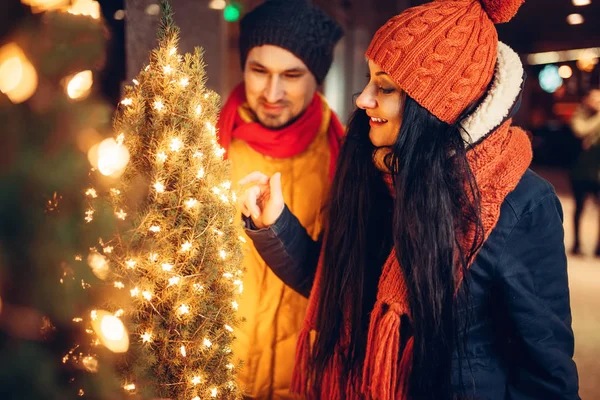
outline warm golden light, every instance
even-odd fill
[[[93,75],[91,70],[87,70],[78,73],[68,78],[67,77],[66,91],[67,95],[72,99],[79,100],[84,98],[90,93],[93,82]]]
[[[212,388],[210,389],[211,397],[216,398],[218,395],[218,389],[216,388]]]
[[[162,266],[163,271],[167,271],[168,272],[172,270],[173,266],[172,264],[167,263],[163,263]]]
[[[131,296],[133,297],[137,297],[139,294],[140,293],[138,288],[136,286],[134,289],[130,290]]]
[[[132,105],[133,104],[133,100],[130,98],[126,98],[122,100],[121,103],[122,104],[126,106]]]
[[[128,214],[121,209],[120,211],[116,212],[115,213],[115,214],[118,219],[125,220],[125,219],[127,215]]]
[[[222,259],[225,260],[227,256],[226,252],[224,250],[220,250],[219,254]]]
[[[167,65],[163,67],[163,72],[168,75],[172,73],[173,69],[170,65]]]
[[[210,348],[212,346],[212,342],[207,338],[206,337],[203,341],[203,345],[208,348]]]
[[[157,193],[163,193],[165,189],[165,185],[160,182],[156,182],[153,186]]]
[[[82,363],[85,369],[89,372],[96,373],[98,370],[98,361],[95,357],[91,356],[87,356],[82,359]]]
[[[124,263],[126,264],[128,269],[133,269],[135,267],[136,263],[137,262],[131,259],[129,259],[129,260]]]
[[[152,298],[152,293],[151,293],[147,291],[144,291],[143,290],[142,295],[146,300],[150,301]]]
[[[196,109],[195,112],[196,110],[196,115],[198,115],[199,116],[202,112],[202,107],[201,105],[197,105]]]
[[[119,145],[115,139],[111,138],[107,138],[100,143],[91,148],[88,153],[88,158],[92,166],[100,171],[103,175],[117,178],[122,174],[130,158],[129,152],[125,146]]]
[[[181,249],[182,252],[186,252],[192,249],[192,245],[189,241],[182,244]]]
[[[169,285],[170,286],[178,284],[180,280],[180,277],[173,277],[168,279]]]
[[[185,88],[186,87],[189,85],[189,79],[186,77],[182,78],[179,82],[179,85]]]
[[[94,274],[100,279],[105,280],[109,272],[109,266],[107,258],[99,253],[94,251],[88,255],[87,262],[91,269]]]
[[[237,311],[239,308],[239,306],[237,302],[235,301],[233,301],[232,304],[232,308]]]
[[[129,345],[129,338],[124,325],[119,318],[103,310],[97,310],[97,318],[92,320],[92,327],[98,336],[102,344],[108,349],[113,352],[118,353],[127,352]]]
[[[134,391],[136,389],[135,384],[127,384],[123,386],[124,389],[128,391]]]
[[[154,109],[155,109],[160,112],[161,111],[163,110],[165,106],[161,100],[158,100],[154,102]]]
[[[180,348],[181,355],[184,357],[188,356],[187,355],[185,346],[182,345]]]
[[[201,383],[201,377],[199,376],[194,376],[191,381],[193,385],[197,385]]]
[[[152,342],[152,333],[150,332],[146,332],[141,335],[140,336],[142,340],[143,343],[148,343]]]
[[[167,155],[163,152],[161,152],[157,154],[157,158],[159,161],[164,163],[167,159]]]
[[[182,304],[177,310],[180,315],[183,315],[189,313],[189,308],[186,304]]]
[[[18,45],[14,43],[10,43],[0,47],[0,92],[6,94],[10,101],[16,104],[21,103],[29,99],[35,93],[38,83],[38,76],[36,70]]]
[[[72,4],[67,10],[70,14],[77,15],[82,15],[89,16],[95,19],[100,19],[100,5],[97,1],[91,0],[75,0]]]
[[[177,152],[182,149],[183,144],[179,138],[176,138],[172,139],[170,146],[171,151]]]
[[[572,75],[572,70],[570,66],[566,65],[562,65],[558,70],[559,76],[564,79],[567,79],[571,77]]]
[[[157,233],[161,231],[161,228],[159,226],[155,225],[154,225],[150,227],[149,230],[150,231],[154,233]]]
[[[185,201],[185,206],[189,209],[190,209],[197,205],[198,203],[199,202],[195,199],[191,198]]]
[[[86,195],[91,197],[93,198],[97,198],[97,193],[95,189],[91,188],[85,192]]]
[[[226,325],[224,326],[227,331],[232,332],[234,331],[232,327],[228,325]]]
[[[21,0],[21,4],[27,5],[31,7],[33,13],[38,13],[52,10],[62,8],[67,4],[68,4],[68,0]]]
[[[230,363],[226,365],[226,368],[230,370],[233,370],[235,366],[233,365],[235,364]]]
[[[203,167],[199,169],[197,175],[196,175],[198,179],[200,179],[204,178],[205,174],[205,170]]]
[[[114,287],[120,289],[126,288],[125,287],[125,286],[122,282],[116,281],[118,282],[114,282]]]

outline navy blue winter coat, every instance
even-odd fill
[[[573,360],[574,338],[572,331],[566,256],[563,241],[562,208],[552,186],[529,169],[513,192],[508,195],[502,205],[499,220],[468,271],[469,288],[471,299],[471,321],[466,337],[466,350],[463,356],[469,359],[460,363],[469,398],[494,400],[515,399],[579,399],[577,369]],[[305,296],[309,296],[314,277],[321,244],[313,241],[286,207],[279,219],[269,228],[257,230],[246,219],[246,231],[267,264],[282,281]],[[455,351],[453,381],[458,393],[459,363]]]

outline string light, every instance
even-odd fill
[[[132,80],[132,81],[136,86],[139,85],[139,81],[135,79]]]
[[[235,301],[233,301],[232,303],[232,307],[236,312],[239,308],[239,306],[237,302]]]
[[[105,311],[96,311],[96,318],[92,318],[92,327],[102,344],[111,351],[117,353],[122,353],[127,351],[129,346],[129,338],[124,325],[119,318]]]
[[[160,226],[154,225],[150,227],[149,230],[150,231],[154,233],[157,233],[161,231],[161,230]]]
[[[197,283],[193,285],[194,289],[197,291],[201,291],[205,288],[200,284]]]
[[[172,270],[173,266],[172,264],[167,263],[163,263],[162,266],[163,271],[171,272],[170,271]]]
[[[182,243],[181,250],[182,252],[186,252],[192,249],[192,244],[188,241],[183,244]]]
[[[111,246],[107,246],[103,248],[103,252],[106,253],[112,253],[113,249],[113,247]]]
[[[133,269],[135,267],[136,263],[137,262],[132,259],[130,259],[124,263],[126,264],[128,269]]]
[[[122,220],[126,220],[125,219],[127,215],[128,214],[121,209],[120,211],[116,212],[115,213],[116,217]]]
[[[38,83],[38,76],[34,67],[19,46],[15,43],[8,43],[0,48],[0,92],[6,94],[10,101],[16,104],[22,103],[30,98],[35,93]]]
[[[233,365],[235,364],[230,363],[226,365],[226,368],[230,370],[233,370],[235,366]]]
[[[87,262],[91,269],[94,274],[100,279],[104,280],[107,276],[109,271],[109,267],[107,258],[99,253],[94,251],[88,255]]]
[[[182,304],[178,309],[178,313],[181,315],[185,315],[185,314],[189,313],[189,308],[186,304]]]
[[[203,157],[203,153],[199,151],[197,151],[193,154],[193,158],[200,159]]]
[[[213,388],[210,389],[211,397],[216,398],[218,395],[218,389],[213,387]]]
[[[199,202],[195,199],[191,198],[185,202],[185,206],[189,209],[190,209],[197,205],[198,203]]]
[[[170,145],[170,149],[175,152],[178,152],[181,148],[183,144],[179,138],[173,138]]]
[[[175,285],[179,283],[180,279],[179,277],[173,277],[168,279],[169,285],[170,286]]]
[[[151,343],[152,341],[152,333],[150,332],[145,332],[141,335],[140,336],[141,338],[143,343]]]
[[[122,104],[126,106],[129,106],[133,104],[133,99],[129,98],[126,98],[122,100],[121,103]]]
[[[165,107],[162,101],[160,100],[156,100],[153,105],[156,110],[160,112],[163,111],[164,107]]]
[[[155,189],[157,193],[163,193],[165,189],[165,185],[160,182],[156,182],[154,185],[154,189]]]
[[[200,384],[201,382],[201,377],[199,376],[194,376],[191,381],[191,382],[194,386]]]
[[[204,178],[205,174],[205,170],[203,167],[199,169],[197,174],[197,178],[200,179]]]
[[[184,345],[183,344],[180,348],[181,355],[184,357],[186,357],[187,356],[186,349]]]
[[[89,188],[85,193],[86,195],[91,197],[93,198],[97,198],[97,193],[95,189],[91,188]]]
[[[115,139],[117,143],[119,146],[123,145],[125,136],[124,137],[124,133],[120,133]]]
[[[189,85],[189,79],[186,77],[182,78],[181,79],[179,82],[179,85],[185,88],[186,87]]]
[[[203,344],[206,348],[210,348],[212,346],[212,342],[207,338],[205,338],[204,337]]]
[[[143,290],[142,295],[146,300],[150,301],[152,298],[152,293],[151,293],[148,291],[144,291]]]
[[[91,148],[88,153],[88,158],[93,167],[97,168],[103,175],[117,177],[121,174],[128,163],[130,158],[129,152],[125,146],[119,145],[115,139],[111,138],[107,138],[100,143]]]
[[[158,259],[159,255],[156,253],[151,253],[149,256],[149,260],[152,262],[156,262]]]
[[[136,286],[135,288],[130,290],[131,296],[133,297],[137,297],[139,294],[140,293],[138,288]]]
[[[169,54],[170,55],[172,56],[173,55],[177,52],[177,48],[175,47],[174,47],[170,49]]]
[[[239,237],[238,235],[238,240],[239,238],[240,242],[245,243],[247,242],[245,238],[244,237],[240,235]]]
[[[91,17],[94,19],[100,19],[100,5],[97,1],[91,0],[75,0],[67,10],[70,14],[77,15],[82,15]]]
[[[167,159],[167,155],[163,152],[161,152],[157,154],[157,158],[159,161],[164,163]]]
[[[125,286],[122,282],[116,281],[118,282],[114,282],[114,287],[119,289],[123,289]]]
[[[67,81],[65,89],[68,96],[72,99],[76,100],[80,100],[86,97],[90,93],[93,82],[93,75],[91,70],[85,70],[69,77]]]
[[[170,65],[167,65],[163,67],[163,72],[168,75],[172,73],[173,69]]]
[[[133,392],[136,388],[135,384],[131,383],[132,384],[127,384],[123,386],[124,389],[131,392],[132,390]]]
[[[197,105],[196,108],[196,114],[197,116],[201,115],[202,111],[202,107],[201,105]]]
[[[233,332],[234,331],[232,327],[228,325],[224,325],[225,329],[230,332]]]
[[[85,220],[88,224],[89,223],[93,221],[93,217],[94,211],[93,209],[88,209],[87,211],[86,209],[85,216],[86,214]]]
[[[226,259],[227,255],[225,251],[224,250],[220,250],[219,253],[220,257],[224,260]]]

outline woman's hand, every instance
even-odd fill
[[[271,177],[259,172],[254,172],[239,181],[240,186],[250,185],[239,198],[238,203],[242,213],[247,217],[251,218],[255,226],[260,229],[271,226],[279,217],[282,213],[285,207],[281,186],[281,173],[275,173]]]

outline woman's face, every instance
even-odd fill
[[[398,136],[401,124],[405,97],[403,92],[395,82],[376,64],[372,61],[368,60],[369,73],[368,76],[369,81],[356,101],[356,106],[364,110],[370,118],[370,127],[369,138],[374,146],[379,147],[390,146],[394,144]]]

